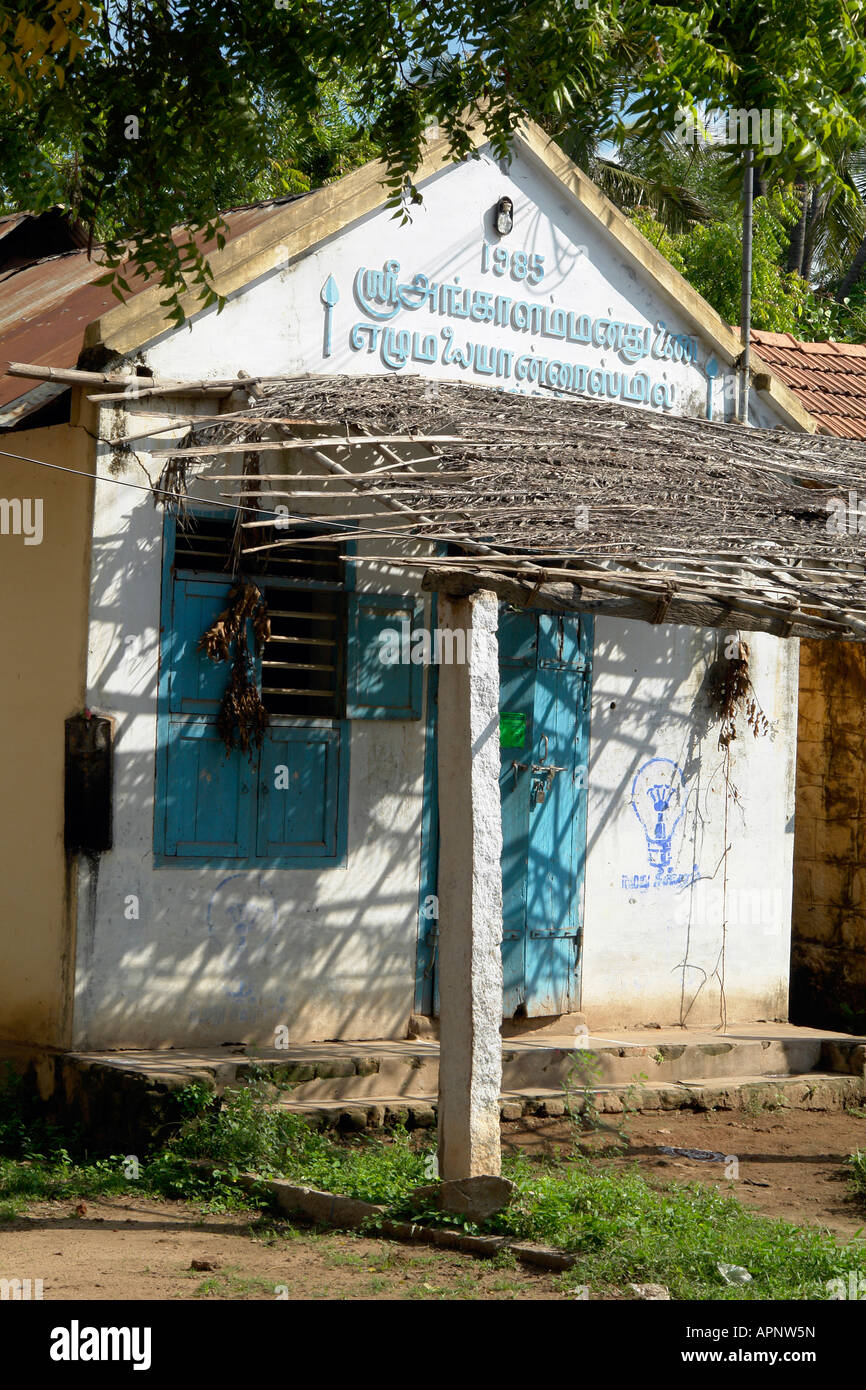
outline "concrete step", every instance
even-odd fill
[[[110,1145],[112,1152],[137,1153],[172,1133],[177,1121],[176,1093],[193,1081],[220,1096],[264,1073],[271,1101],[319,1118],[319,1122],[355,1127],[399,1121],[415,1128],[434,1124],[438,1087],[438,1042],[419,1038],[368,1042],[300,1044],[285,1050],[260,1051],[237,1044],[211,1048],[70,1052],[35,1046],[0,1044],[0,1060],[8,1060],[57,1122],[80,1124],[95,1143]],[[567,1086],[579,1111],[587,1092],[599,1113],[686,1107],[727,1109],[796,1107],[828,1110],[862,1102],[866,1059],[866,1038],[787,1025],[759,1023],[728,1028],[725,1034],[677,1029],[630,1030],[615,1037],[544,1034],[503,1038],[502,1114],[505,1119],[565,1113]]]
[[[836,1111],[863,1104],[866,1090],[862,1076],[813,1071],[797,1075],[741,1075],[724,1078],[702,1077],[677,1083],[591,1087],[565,1094],[560,1087],[502,1091],[499,1102],[502,1121],[515,1121],[525,1117],[564,1117],[568,1113],[583,1115],[588,1109],[604,1116],[623,1116],[630,1112],[654,1112],[680,1109],[745,1111],[752,1114],[790,1109]],[[272,1102],[271,1108],[300,1114],[319,1127],[353,1131],[401,1125],[409,1129],[431,1128],[436,1124],[437,1095],[412,1092],[388,1096],[317,1099],[303,1098],[293,1089]]]
[[[818,1070],[860,1074],[866,1061],[866,1047],[856,1038],[797,1029],[781,1035],[689,1035],[680,1030],[676,1035],[644,1033],[607,1039],[590,1035],[525,1037],[502,1039],[502,1087],[508,1092],[560,1090],[565,1086],[661,1086],[686,1083],[694,1076],[713,1081],[745,1076],[798,1076]],[[414,1039],[367,1044],[363,1053],[358,1044],[303,1045],[284,1052],[281,1059],[263,1059],[260,1065],[277,1086],[291,1085],[296,1102],[355,1101],[362,1103],[411,1096],[436,1096],[438,1089],[439,1046],[435,1041]],[[253,1064],[237,1065],[232,1084],[245,1084]]]

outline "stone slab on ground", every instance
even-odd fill
[[[459,1180],[451,1180],[416,1188],[411,1195],[414,1200],[430,1204],[439,1211],[465,1216],[474,1221],[483,1221],[506,1207],[511,1201],[515,1187],[514,1183],[500,1176],[486,1175],[478,1175]]]

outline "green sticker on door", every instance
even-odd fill
[[[500,746],[506,748],[521,748],[525,747],[526,729],[526,721],[527,717],[525,713],[509,712],[501,712],[500,717]]]

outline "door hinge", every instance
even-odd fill
[[[581,927],[568,927],[563,930],[553,928],[533,930],[529,931],[531,939],[577,939],[581,934]]]

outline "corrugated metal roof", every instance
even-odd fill
[[[61,367],[75,367],[82,349],[85,331],[89,324],[119,303],[108,286],[97,286],[92,283],[105,272],[97,258],[89,260],[84,249],[50,257],[0,273],[0,373],[12,360]],[[44,398],[37,394],[34,382],[3,375],[0,379],[0,424],[13,424],[44,403]],[[232,241],[276,215],[292,197],[233,209],[223,214],[227,224],[226,241]],[[127,276],[135,297],[154,281]],[[0,237],[4,221],[18,225],[29,214],[16,214],[0,221]],[[33,403],[29,407],[23,398],[33,395]]]
[[[7,235],[24,222],[25,222],[30,214],[26,212],[17,213],[0,216],[0,240]]]

